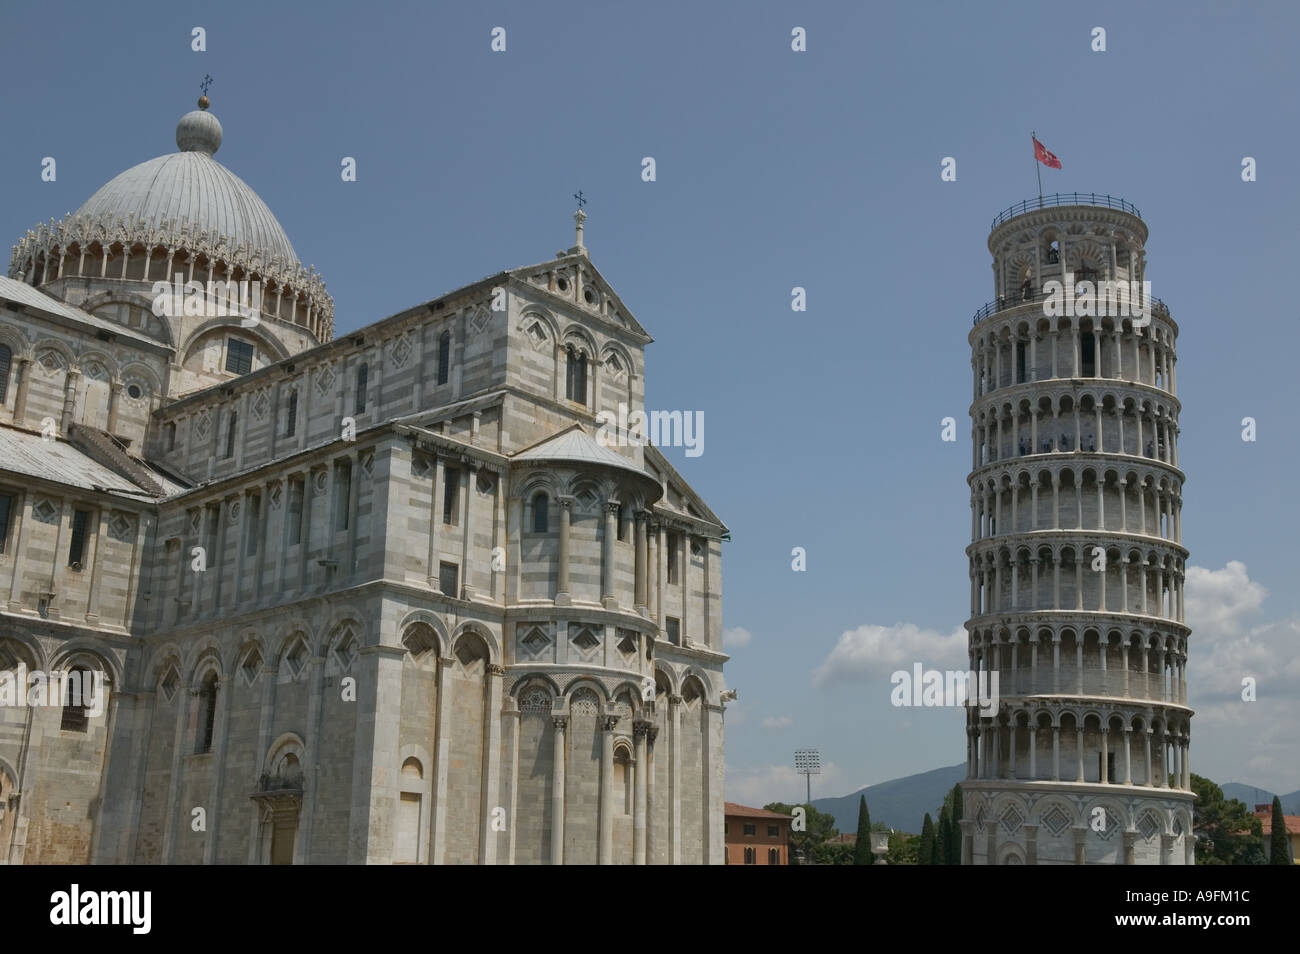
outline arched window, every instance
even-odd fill
[[[94,701],[92,675],[88,669],[78,666],[69,672],[63,688],[63,706],[60,727],[62,731],[86,733],[88,724],[88,711]]]
[[[199,719],[195,750],[196,754],[209,753],[211,749],[215,723],[218,682],[216,672],[209,672],[203,681],[199,696]]]
[[[364,363],[358,367],[356,381],[356,389],[354,403],[355,413],[360,414],[364,412],[366,408],[366,403],[368,379],[368,365]]]
[[[540,492],[535,495],[532,502],[533,512],[533,532],[540,533],[548,533],[548,497],[544,492]]]
[[[451,338],[451,331],[445,331],[439,336],[437,384],[442,385],[447,383],[449,379],[449,373]]]
[[[286,418],[286,424],[285,437],[295,436],[296,431],[296,425],[298,413],[298,390],[295,388],[290,390],[289,394]]]
[[[780,856],[779,849],[775,848],[770,848],[768,854],[768,865],[780,865]]]
[[[570,345],[567,349],[566,378],[566,396],[569,400],[585,405],[587,401],[587,360],[586,355]]]
[[[0,345],[0,404],[4,403],[7,397],[7,390],[12,358],[12,353],[10,348],[6,345]]]

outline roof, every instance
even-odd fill
[[[108,224],[134,217],[137,222],[186,221],[192,231],[206,231],[225,239],[232,250],[241,244],[267,261],[278,258],[289,265],[299,260],[285,232],[261,198],[243,180],[214,159],[208,150],[215,151],[221,140],[220,124],[209,114],[197,111],[182,118],[176,138],[184,150],[147,160],[117,175],[92,195],[75,214]]]
[[[724,802],[724,816],[731,816],[790,820],[794,816],[770,811],[764,809],[741,805],[737,803]]]
[[[650,480],[654,480],[632,461],[600,444],[585,433],[579,424],[574,424],[569,428],[528,448],[517,453],[510,459],[514,462],[525,461],[565,461],[587,466],[598,465],[624,469]]]
[[[38,434],[0,425],[0,470],[87,490],[100,490],[119,493],[137,500],[152,500],[156,498],[125,478],[96,461],[63,439],[48,441]],[[179,485],[159,479],[167,490],[180,489]]]
[[[164,347],[157,340],[125,326],[99,317],[63,302],[21,281],[0,275],[0,298],[22,305],[79,322],[113,334],[146,342],[157,347]]]
[[[1288,835],[1300,835],[1300,816],[1294,815],[1284,815],[1283,817]],[[1255,816],[1260,818],[1264,835],[1271,834],[1272,826],[1271,807],[1263,811],[1256,811]]]

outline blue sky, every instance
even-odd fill
[[[218,158],[258,190],[334,296],[341,333],[504,268],[543,260],[572,243],[572,192],[588,195],[587,242],[595,262],[657,341],[648,349],[648,406],[705,412],[705,455],[674,462],[733,530],[724,552],[724,615],[734,656],[726,675],[741,697],[727,714],[728,798],[757,804],[802,790],[789,765],[794,747],[820,746],[828,770],[817,786],[826,795],[964,759],[960,713],[891,709],[886,660],[813,679],[843,635],[926,651],[927,664],[965,665],[952,634],[966,618],[971,314],[993,296],[986,232],[996,212],[1036,193],[1030,128],[1065,165],[1042,173],[1044,190],[1118,194],[1139,206],[1149,226],[1149,278],[1178,321],[1185,543],[1191,551],[1193,770],[1284,791],[1300,788],[1300,606],[1295,545],[1297,274],[1297,78],[1293,42],[1300,14],[1287,4],[587,3],[6,5],[0,10],[2,230],[15,240],[31,225],[76,209],[102,182],[131,165],[174,149],[174,122],[193,105],[204,72],[226,136]],[[1258,703],[1232,701],[1242,674],[1261,677]],[[943,416],[960,421],[958,444],[938,440]],[[1240,181],[1242,156],[1257,158],[1258,182]],[[42,157],[57,158],[57,182],[39,181]],[[341,157],[357,158],[357,182],[340,181]],[[791,572],[792,547],[807,548],[807,573]],[[1258,419],[1258,441],[1239,439],[1244,415]],[[940,182],[942,157],[957,159],[957,182]],[[790,311],[794,285],[807,288],[808,311]],[[206,28],[208,52],[190,51],[193,26]],[[807,29],[807,53],[790,50],[792,27]],[[506,28],[507,52],[489,50],[494,26]],[[1094,26],[1107,29],[1107,52],[1089,49]],[[657,182],[641,181],[642,157],[656,158]]]

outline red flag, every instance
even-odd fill
[[[1034,136],[1033,139],[1035,158],[1050,168],[1061,169],[1062,165],[1059,159],[1051,152],[1044,147]]]

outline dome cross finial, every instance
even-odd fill
[[[578,209],[574,212],[575,228],[575,246],[569,251],[574,252],[585,253],[584,236],[584,223],[587,217],[583,207],[588,202],[581,189],[572,195],[578,201]]]
[[[198,102],[199,108],[205,110],[210,106],[210,101],[207,95],[208,90],[214,79],[206,73],[200,85],[202,94]]]

